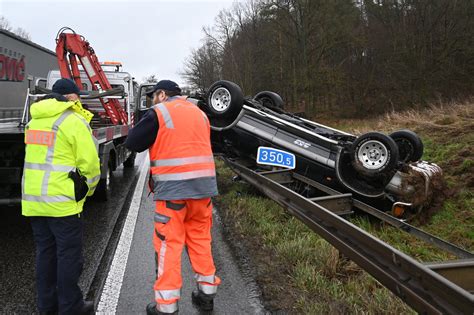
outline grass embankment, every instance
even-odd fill
[[[340,257],[337,250],[272,201],[255,193],[255,188],[245,183],[232,181],[233,172],[218,162],[219,182],[221,195],[217,199],[223,219],[234,239],[243,243],[255,269],[257,281],[262,289],[266,307],[271,310],[280,310],[290,313],[323,314],[359,313],[386,314],[414,313],[411,309],[355,264]],[[370,130],[387,132],[407,128],[417,132],[424,141],[425,149],[424,160],[438,163],[443,169],[448,186],[445,201],[428,220],[419,221],[415,220],[412,224],[470,250],[474,249],[474,104],[435,106],[429,110],[390,114],[377,120],[357,121],[353,120],[335,121],[319,121],[338,128],[358,134]],[[362,218],[354,218],[353,222],[406,253],[422,261],[446,260],[453,257],[428,246],[408,234],[385,225],[372,225]]]

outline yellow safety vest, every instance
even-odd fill
[[[88,196],[92,194],[100,178],[100,162],[98,156],[98,147],[96,139],[92,135],[91,129],[85,118],[74,109],[81,103],[71,101],[65,102],[51,98],[32,104],[30,110],[32,118],[25,129],[25,141],[26,145],[24,169],[22,181],[22,214],[26,216],[37,216],[60,217],[81,213],[86,198],[76,203],[74,192],[74,182],[68,176],[69,172],[77,169],[86,177],[89,189]]]

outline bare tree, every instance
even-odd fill
[[[182,74],[190,85],[195,88],[202,91],[204,90],[221,77],[221,63],[217,47],[214,41],[207,40],[202,47],[193,51],[191,57],[186,62]]]
[[[27,31],[20,27],[18,27],[14,29],[13,28],[8,20],[4,16],[0,16],[0,28],[13,33],[25,39],[30,40],[31,40],[31,36],[30,35]]]
[[[185,75],[194,86],[204,87],[216,78],[232,80],[239,84],[247,94],[265,90],[274,90],[283,96],[288,106],[305,103],[310,115],[326,111],[343,115],[361,115],[379,113],[387,110],[398,109],[415,104],[423,104],[433,99],[469,97],[474,89],[474,20],[472,16],[474,1],[444,0],[277,0],[249,0],[235,3],[230,9],[221,11],[217,17],[213,26],[204,29],[205,39],[202,46],[192,53],[186,64]]]
[[[158,79],[156,75],[154,74],[147,76],[143,78],[143,82],[146,83],[157,83],[158,81]]]
[[[18,27],[12,32],[19,36],[23,38],[31,41],[31,37],[29,33],[27,31],[20,27]]]
[[[8,31],[12,31],[12,28],[9,21],[3,16],[0,16],[0,29],[3,29]]]

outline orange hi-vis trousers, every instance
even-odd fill
[[[211,295],[217,293],[217,287],[221,281],[215,274],[215,267],[212,256],[211,247],[212,203],[210,198],[203,199],[193,199],[168,201],[160,200],[156,202],[156,209],[154,217],[154,227],[153,242],[155,250],[157,279],[154,285],[155,297],[157,304],[157,309],[162,312],[175,312],[178,308],[177,303],[180,298],[180,292],[182,285],[181,266],[182,247],[186,244],[187,250],[197,283],[198,289],[204,293]]]

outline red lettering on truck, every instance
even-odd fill
[[[9,57],[3,54],[0,54],[0,81],[7,81],[20,82],[25,79],[26,65],[25,61],[25,57],[23,56],[19,59]]]

